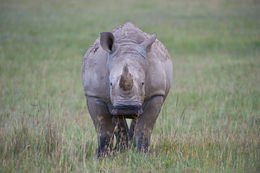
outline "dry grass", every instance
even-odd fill
[[[0,166],[0,172],[259,172],[260,144],[260,67],[260,22],[260,4],[255,1],[177,1],[164,0],[160,1],[102,1],[34,1],[28,0],[18,1],[14,0],[8,1],[2,0],[0,8]],[[90,117],[87,112],[81,81],[81,61],[86,50],[100,32],[109,30],[130,20],[148,33],[157,32],[159,38],[166,46],[173,57],[174,67],[174,83],[168,99],[164,105],[153,132],[150,153],[146,155],[136,152],[134,148],[102,160],[97,160],[95,154],[97,143],[96,133]]]

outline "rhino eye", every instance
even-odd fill
[[[110,82],[110,86],[112,86],[112,82]]]
[[[141,86],[144,86],[144,82],[140,83],[143,85]]]

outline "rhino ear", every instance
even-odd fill
[[[115,40],[114,35],[110,32],[101,32],[100,35],[100,43],[102,48],[106,51],[110,53],[114,51],[115,49]]]
[[[141,44],[141,45],[144,49],[145,52],[149,52],[152,45],[155,41],[157,37],[157,33],[154,33],[153,35],[142,43]]]

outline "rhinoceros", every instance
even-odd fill
[[[82,82],[87,102],[88,110],[98,135],[98,142],[97,157],[107,156],[112,151],[120,149],[126,149],[132,142],[138,151],[145,152],[149,151],[150,139],[153,128],[162,106],[169,92],[172,81],[172,63],[170,55],[162,43],[156,39],[157,34],[149,35],[135,26],[131,23],[127,23],[109,32],[101,32],[100,37],[96,39],[94,43],[90,46],[85,54],[82,64]],[[130,129],[127,124],[126,118],[132,119]],[[113,141],[114,135],[116,138],[116,144],[113,149]]]

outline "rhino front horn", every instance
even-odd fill
[[[126,64],[123,69],[123,72],[121,76],[119,84],[120,88],[124,90],[124,91],[128,91],[132,89],[133,85],[133,78],[131,74],[128,69],[128,67]]]

